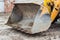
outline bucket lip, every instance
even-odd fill
[[[15,3],[32,3],[34,1],[30,0],[29,1],[27,0],[17,0],[19,1],[15,0],[14,4]]]
[[[41,5],[33,3],[14,3],[14,5],[32,5],[41,6]]]
[[[39,5],[41,4],[34,3],[13,3],[16,4],[33,4],[41,6]]]
[[[44,2],[42,1],[43,2],[36,0],[17,0],[19,1],[15,0],[15,2],[13,3],[18,4],[26,4],[30,3],[40,5]]]

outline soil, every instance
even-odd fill
[[[16,30],[6,25],[0,25],[0,40],[60,40],[60,24],[58,27],[58,24],[53,25],[54,27],[51,26],[48,30],[44,32],[31,35],[32,34],[27,34],[23,32]]]

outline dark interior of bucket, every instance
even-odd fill
[[[39,8],[40,8],[40,6],[35,4],[29,3],[23,4],[25,3],[21,4],[15,4],[15,8],[14,6],[11,16],[9,18],[8,23],[11,24],[18,23],[22,25],[30,25],[30,27],[32,23],[33,25],[34,21],[34,20]]]

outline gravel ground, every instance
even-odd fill
[[[53,25],[56,27],[50,27],[49,30],[44,32],[31,35],[32,34],[27,34],[23,32],[16,30],[6,25],[0,25],[0,40],[60,40],[60,27],[57,25]]]

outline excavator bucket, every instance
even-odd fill
[[[45,13],[47,14],[44,14],[41,16],[40,17],[42,10],[41,8],[42,6],[35,4],[31,3],[25,4],[27,3],[23,3],[21,4],[15,4],[15,5],[11,14],[9,18],[7,23],[6,24],[14,28],[15,29],[19,30],[26,33],[32,34],[44,31],[48,30],[49,26],[50,28],[51,22],[50,16],[48,12]]]

